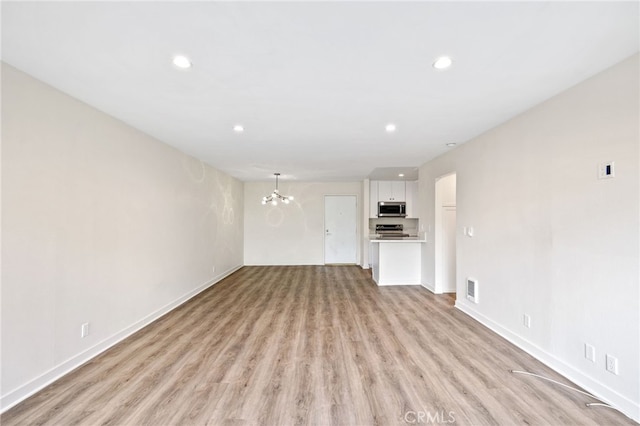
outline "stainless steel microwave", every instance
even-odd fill
[[[378,217],[406,217],[406,202],[390,202],[384,201],[382,202],[378,202]]]

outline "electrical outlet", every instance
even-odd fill
[[[616,375],[618,375],[618,360],[617,358],[612,356],[613,355],[606,354],[606,370]]]
[[[523,317],[523,325],[527,328],[531,328],[531,318],[528,314],[524,314]]]
[[[592,345],[585,343],[585,358],[589,360],[590,361],[595,363],[596,358],[595,353],[595,349]]]
[[[81,326],[81,338],[84,338],[88,336],[89,334],[89,323],[83,323]]]

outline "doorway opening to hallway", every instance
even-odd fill
[[[456,174],[452,173],[436,178],[435,191],[435,284],[434,293],[456,293],[456,220],[457,214],[456,207]]]

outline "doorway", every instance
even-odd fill
[[[442,176],[436,180],[435,221],[435,278],[434,293],[456,293],[456,222],[457,218],[456,203],[456,173],[446,175]]]
[[[332,195],[330,196],[325,196],[325,215],[324,256],[325,264],[357,264],[357,197],[354,195]]]

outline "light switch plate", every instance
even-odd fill
[[[83,323],[81,326],[81,338],[87,337],[89,334],[89,323]]]
[[[589,360],[590,361],[595,363],[595,349],[592,345],[585,343],[585,358]]]
[[[611,373],[617,375],[619,374],[618,369],[618,359],[612,355],[606,354],[606,370]]]

